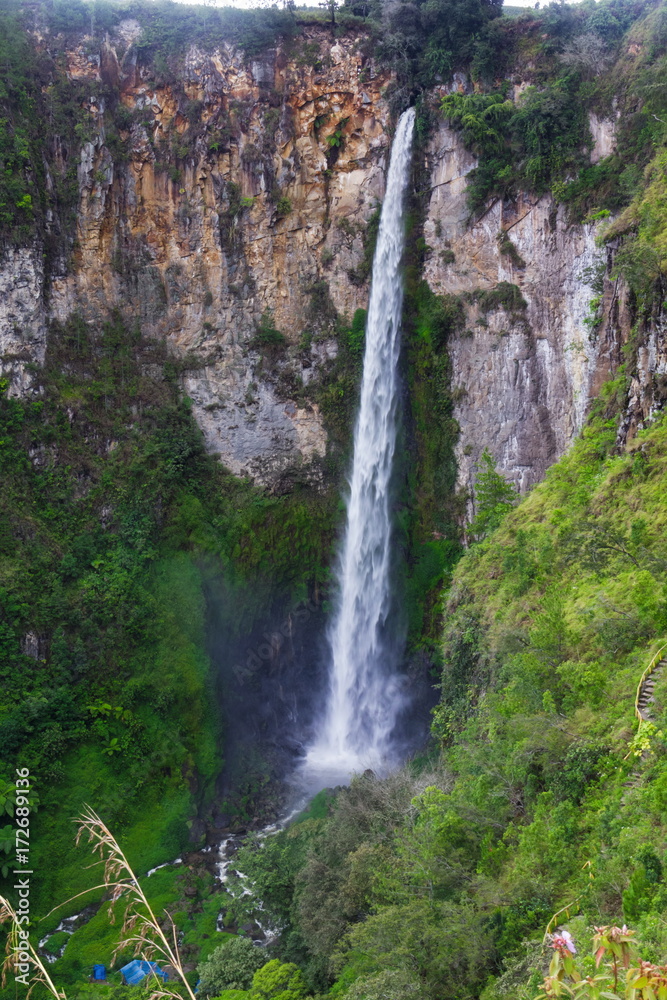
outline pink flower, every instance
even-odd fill
[[[566,949],[573,955],[577,953],[571,934],[566,929],[553,937],[553,946],[559,950]]]

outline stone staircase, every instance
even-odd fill
[[[655,702],[654,693],[655,686],[662,673],[667,665],[667,644],[665,644],[656,653],[643,673],[638,686],[635,699],[635,714],[639,721],[639,729],[643,722],[653,722],[651,707]],[[636,788],[641,785],[643,778],[641,770],[634,770],[623,784],[626,789]],[[621,806],[626,804],[626,792],[621,799]],[[646,750],[641,756],[646,758]]]
[[[640,721],[652,721],[651,705],[655,702],[653,694],[656,683],[665,667],[667,667],[667,656],[659,660],[650,674],[642,679],[637,692],[636,703],[636,713]]]
[[[665,643],[656,652],[643,673],[638,686],[635,699],[635,714],[639,721],[641,727],[642,722],[652,721],[651,706],[654,702],[653,694],[656,683],[667,664],[667,643]]]

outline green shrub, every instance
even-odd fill
[[[291,213],[292,209],[292,204],[290,199],[286,196],[281,196],[277,201],[275,206],[276,212],[279,217],[283,217]]]
[[[249,1000],[304,1000],[308,991],[303,977],[297,966],[293,963],[283,963],[278,960],[274,959],[261,967],[254,975],[251,988],[249,992]]]
[[[70,936],[67,932],[61,931],[51,936],[44,945],[44,949],[52,955],[58,955],[60,951],[66,944]]]
[[[476,513],[470,525],[471,534],[478,539],[483,538],[500,524],[505,515],[516,505],[518,498],[517,487],[496,471],[495,461],[485,448],[478,465],[475,487],[475,505]]]
[[[362,353],[364,349],[367,314],[366,310],[361,308],[356,310],[354,315],[351,329],[348,335],[348,342],[351,350],[356,354]]]
[[[517,285],[501,280],[493,289],[487,290],[479,289],[470,294],[470,299],[479,306],[480,312],[484,314],[501,308],[514,317],[520,317],[527,307],[527,303],[523,297],[520,289]]]
[[[463,143],[479,157],[479,164],[468,174],[468,200],[472,212],[481,209],[491,197],[506,197],[523,188],[541,194],[569,171],[584,165],[591,140],[587,117],[579,89],[579,80],[575,74],[569,74],[540,88],[531,87],[522,96],[516,105],[502,92],[490,94],[451,94],[442,99],[442,110],[449,121],[462,131]]]
[[[227,941],[216,949],[207,960],[198,966],[197,973],[200,980],[199,991],[202,997],[218,997],[223,990],[246,990],[250,988],[254,974],[265,964],[265,954],[263,950],[254,945],[251,939],[237,936]]]
[[[368,977],[362,977],[356,980],[345,994],[346,1000],[428,1000],[429,995],[424,989],[418,978],[403,970],[387,970]]]
[[[511,240],[506,230],[501,230],[497,235],[497,240],[499,248],[499,252],[503,255],[508,257],[515,266],[522,269],[526,267],[526,264]]]
[[[267,309],[263,314],[259,322],[256,327],[255,343],[259,345],[282,345],[286,343],[286,338],[275,326],[272,316],[271,311]]]

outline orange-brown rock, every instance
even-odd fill
[[[326,437],[318,409],[283,397],[270,377],[257,372],[262,347],[256,345],[257,325],[266,314],[289,343],[282,365],[292,368],[298,380],[336,349],[315,344],[310,358],[296,352],[304,330],[326,341],[334,310],[347,319],[367,300],[367,281],[349,279],[362,260],[364,227],[383,196],[389,113],[381,92],[389,79],[361,55],[361,38],[333,40],[327,30],[311,29],[288,51],[273,49],[250,61],[230,45],[206,53],[193,45],[187,52],[179,85],[156,84],[138,64],[134,47],[142,28],[129,18],[95,53],[86,42],[67,54],[67,72],[74,78],[118,89],[126,112],[120,137],[128,151],[125,162],[111,148],[103,99],[90,98],[91,140],[83,145],[78,171],[80,195],[75,263],[48,288],[49,315],[63,320],[76,309],[92,320],[118,306],[141,321],[144,331],[167,340],[176,353],[198,358],[184,382],[208,445],[231,470],[269,485],[290,466],[306,464],[326,450]],[[43,341],[46,315],[41,315],[38,336]],[[322,315],[321,302],[329,303],[331,316]],[[37,271],[29,282],[39,287]]]

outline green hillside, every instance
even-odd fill
[[[580,913],[572,925],[579,945],[589,945],[592,925],[627,922],[635,929],[643,958],[661,962],[667,948],[663,870],[667,833],[667,678],[658,671],[650,720],[639,726],[633,710],[638,682],[654,651],[667,641],[667,422],[660,418],[623,448],[615,448],[618,420],[612,414],[624,377],[606,387],[603,402],[572,449],[486,539],[473,544],[458,564],[446,603],[442,699],[433,719],[439,750],[384,782],[365,776],[337,797],[329,818],[299,824],[259,851],[246,850],[240,864],[256,878],[262,897],[291,928],[286,954],[309,969],[314,983],[332,969],[339,975],[335,996],[354,979],[395,972],[394,990],[377,996],[476,997],[536,997],[546,967],[541,939],[552,916],[562,909],[559,923]],[[350,990],[351,996],[375,996],[370,984]]]

